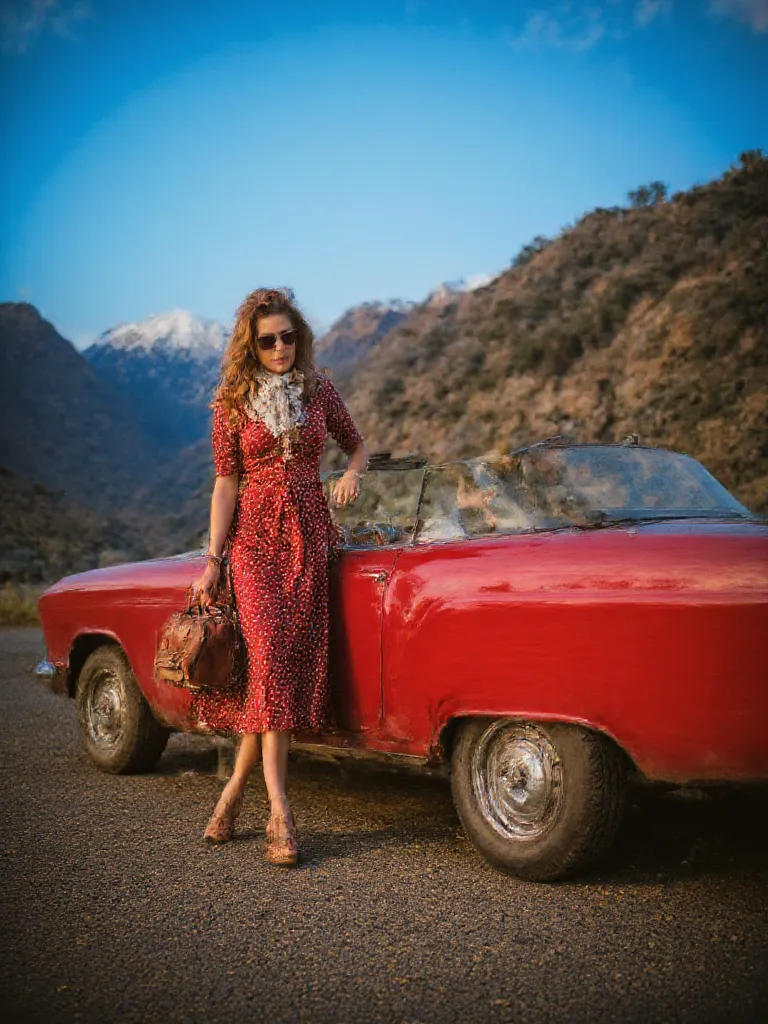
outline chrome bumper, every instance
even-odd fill
[[[69,696],[68,677],[68,671],[65,665],[57,665],[43,658],[34,669],[34,674],[37,679],[42,682],[53,692],[59,695]]]

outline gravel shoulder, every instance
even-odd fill
[[[220,788],[215,749],[206,738],[174,735],[156,771],[145,776],[110,777],[93,768],[79,745],[73,702],[51,695],[30,674],[43,649],[39,629],[0,629],[0,707],[3,835],[0,981],[4,1021],[230,1022],[237,1014],[258,1020],[324,1022],[451,1022],[628,1021],[735,1022],[768,1019],[768,793],[764,788],[702,793],[636,791],[616,845],[603,865],[577,879],[549,886],[518,882],[486,866],[463,836],[445,779],[392,772],[355,763],[342,767],[300,755],[291,764],[290,786],[304,862],[294,872],[273,868],[262,861],[266,800],[262,778],[254,775],[236,841],[216,850],[203,845],[202,833]]]

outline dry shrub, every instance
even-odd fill
[[[21,584],[13,584],[7,581],[0,591],[0,624],[11,626],[40,626],[40,621],[37,609],[37,599],[45,588],[41,586],[36,586]]]

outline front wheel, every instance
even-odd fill
[[[132,774],[150,770],[158,762],[171,732],[156,721],[137,683],[127,658],[122,649],[115,645],[99,647],[87,659],[80,673],[76,694],[77,718],[83,745],[95,764],[104,771],[117,774]]]
[[[620,824],[624,801],[626,772],[624,755],[606,737],[577,726],[561,723],[536,723],[511,719],[471,719],[462,724],[454,744],[451,765],[451,780],[454,803],[467,835],[488,863],[531,881],[551,881],[575,872],[593,861],[610,845]]]

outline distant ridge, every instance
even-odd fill
[[[319,366],[324,366],[332,371],[337,379],[347,376],[356,364],[368,354],[385,334],[397,326],[412,312],[416,304],[400,300],[392,300],[386,303],[375,301],[364,302],[346,311],[315,344],[315,360]]]
[[[0,407],[0,437],[2,441],[2,461],[10,471],[55,491],[63,492],[76,502],[107,512],[121,506],[136,484],[152,470],[153,449],[131,401],[117,387],[102,378],[86,360],[30,303],[1,303],[0,308],[0,380],[3,386]]]

